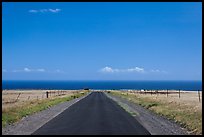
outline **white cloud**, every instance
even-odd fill
[[[61,11],[61,9],[57,9],[59,8],[55,9],[43,9],[35,10],[33,9],[28,11],[31,13],[47,13],[45,12],[57,13]]]
[[[99,71],[104,72],[111,73],[115,72],[119,72],[121,70],[117,69],[112,69],[111,67],[107,67],[107,66],[103,68]]]
[[[60,9],[49,9],[49,11],[54,13],[59,12],[62,10]]]
[[[153,73],[167,73],[167,72],[162,70],[156,69],[155,70],[153,69],[149,70],[151,71],[145,70],[145,69],[141,67],[137,67],[124,69],[114,69],[110,67],[107,66],[105,67],[99,70],[101,71],[99,72],[110,73],[122,72],[126,73],[124,72],[129,73],[134,73],[132,72],[141,73],[150,73],[148,72]]]
[[[154,69],[150,70],[150,72],[155,73],[167,73],[167,71],[157,69],[153,70]]]
[[[114,72],[112,68],[108,67],[104,67],[106,68],[102,68],[101,71],[104,72]]]
[[[21,70],[14,70],[11,72],[45,72],[45,69],[39,68],[41,69],[32,69],[25,67],[27,68],[25,68]]]
[[[30,72],[31,70],[32,69],[24,68],[25,73],[26,72]]]
[[[2,72],[7,72],[7,70],[5,69],[3,69]]]
[[[128,72],[135,72],[133,71],[140,72],[144,72],[144,69],[143,68],[135,67],[136,68],[127,69]]]
[[[52,71],[46,70],[42,68],[36,69],[31,69],[26,67],[26,68],[18,70],[16,70],[10,71],[15,73],[20,72],[33,72],[46,73],[65,73],[65,72],[59,69],[53,70]],[[3,71],[5,71],[4,69]]]
[[[105,67],[103,68],[99,71],[104,72],[110,73],[119,72],[144,72],[144,69],[142,68],[137,67],[133,68],[125,69],[113,69],[110,67]]]

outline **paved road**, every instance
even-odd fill
[[[73,105],[44,125],[32,134],[35,135],[63,135],[143,135],[150,134],[142,125],[138,123],[134,117],[133,117],[123,109],[115,102],[108,98],[104,93],[100,92],[92,92],[90,95]]]

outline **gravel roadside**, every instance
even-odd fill
[[[148,110],[134,103],[120,97],[105,93],[108,97],[115,101],[121,106],[134,116],[137,121],[141,124],[153,135],[188,135],[188,134],[187,130],[182,128],[176,123],[165,118],[161,116],[159,116]]]
[[[29,135],[31,134],[42,126],[49,121],[61,113],[69,107],[75,103],[79,101],[89,95],[91,92],[86,95],[79,98],[77,98],[67,102],[64,102],[54,106],[42,111],[33,114],[23,118],[23,119],[18,122],[11,125],[9,125],[4,128],[2,128],[2,135]]]

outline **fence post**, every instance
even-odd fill
[[[200,102],[200,93],[198,89],[199,102]]]
[[[48,99],[48,91],[46,91],[46,96]]]
[[[179,90],[179,99],[180,97],[180,88]]]
[[[28,98],[29,101],[30,97],[30,95]]]

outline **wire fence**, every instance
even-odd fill
[[[13,91],[15,92],[6,91],[2,92],[2,105],[6,104],[10,104],[18,102],[22,102],[34,100],[40,100],[45,99],[58,97],[62,97],[68,95],[70,95],[74,93],[78,93],[81,91],[71,91],[61,90],[57,90],[55,91],[33,91],[35,92],[29,91]]]
[[[48,90],[50,91],[38,91],[34,92],[30,91],[22,91],[8,92],[6,91],[2,92],[2,104],[9,104],[18,102],[23,101],[36,100],[40,100],[45,99],[58,97],[65,96],[69,94],[83,92],[80,90],[73,91],[69,90],[70,91],[62,90],[52,90],[54,91]],[[136,94],[143,95],[150,95],[153,97],[165,96],[168,98],[172,98],[172,97],[180,99],[181,98],[185,96],[187,92],[186,91],[176,90],[170,90],[166,89],[168,90],[126,90],[129,92],[124,92],[124,94],[132,93],[136,95]],[[198,90],[196,91],[192,91],[194,98],[195,96],[200,103],[202,100],[202,91]],[[194,94],[197,93],[197,95]]]
[[[170,90],[166,89],[168,90],[128,90],[128,92],[126,93],[128,96],[128,93],[140,94],[145,95],[157,96],[158,97],[159,95],[163,95],[164,97],[164,94],[167,98],[172,97],[177,97],[179,99],[185,96],[186,94],[184,93],[194,93],[192,94],[194,98],[195,97],[195,93],[197,93],[197,99],[200,103],[202,100],[202,91],[198,90],[197,91],[193,91],[189,92],[190,91],[175,90]]]

